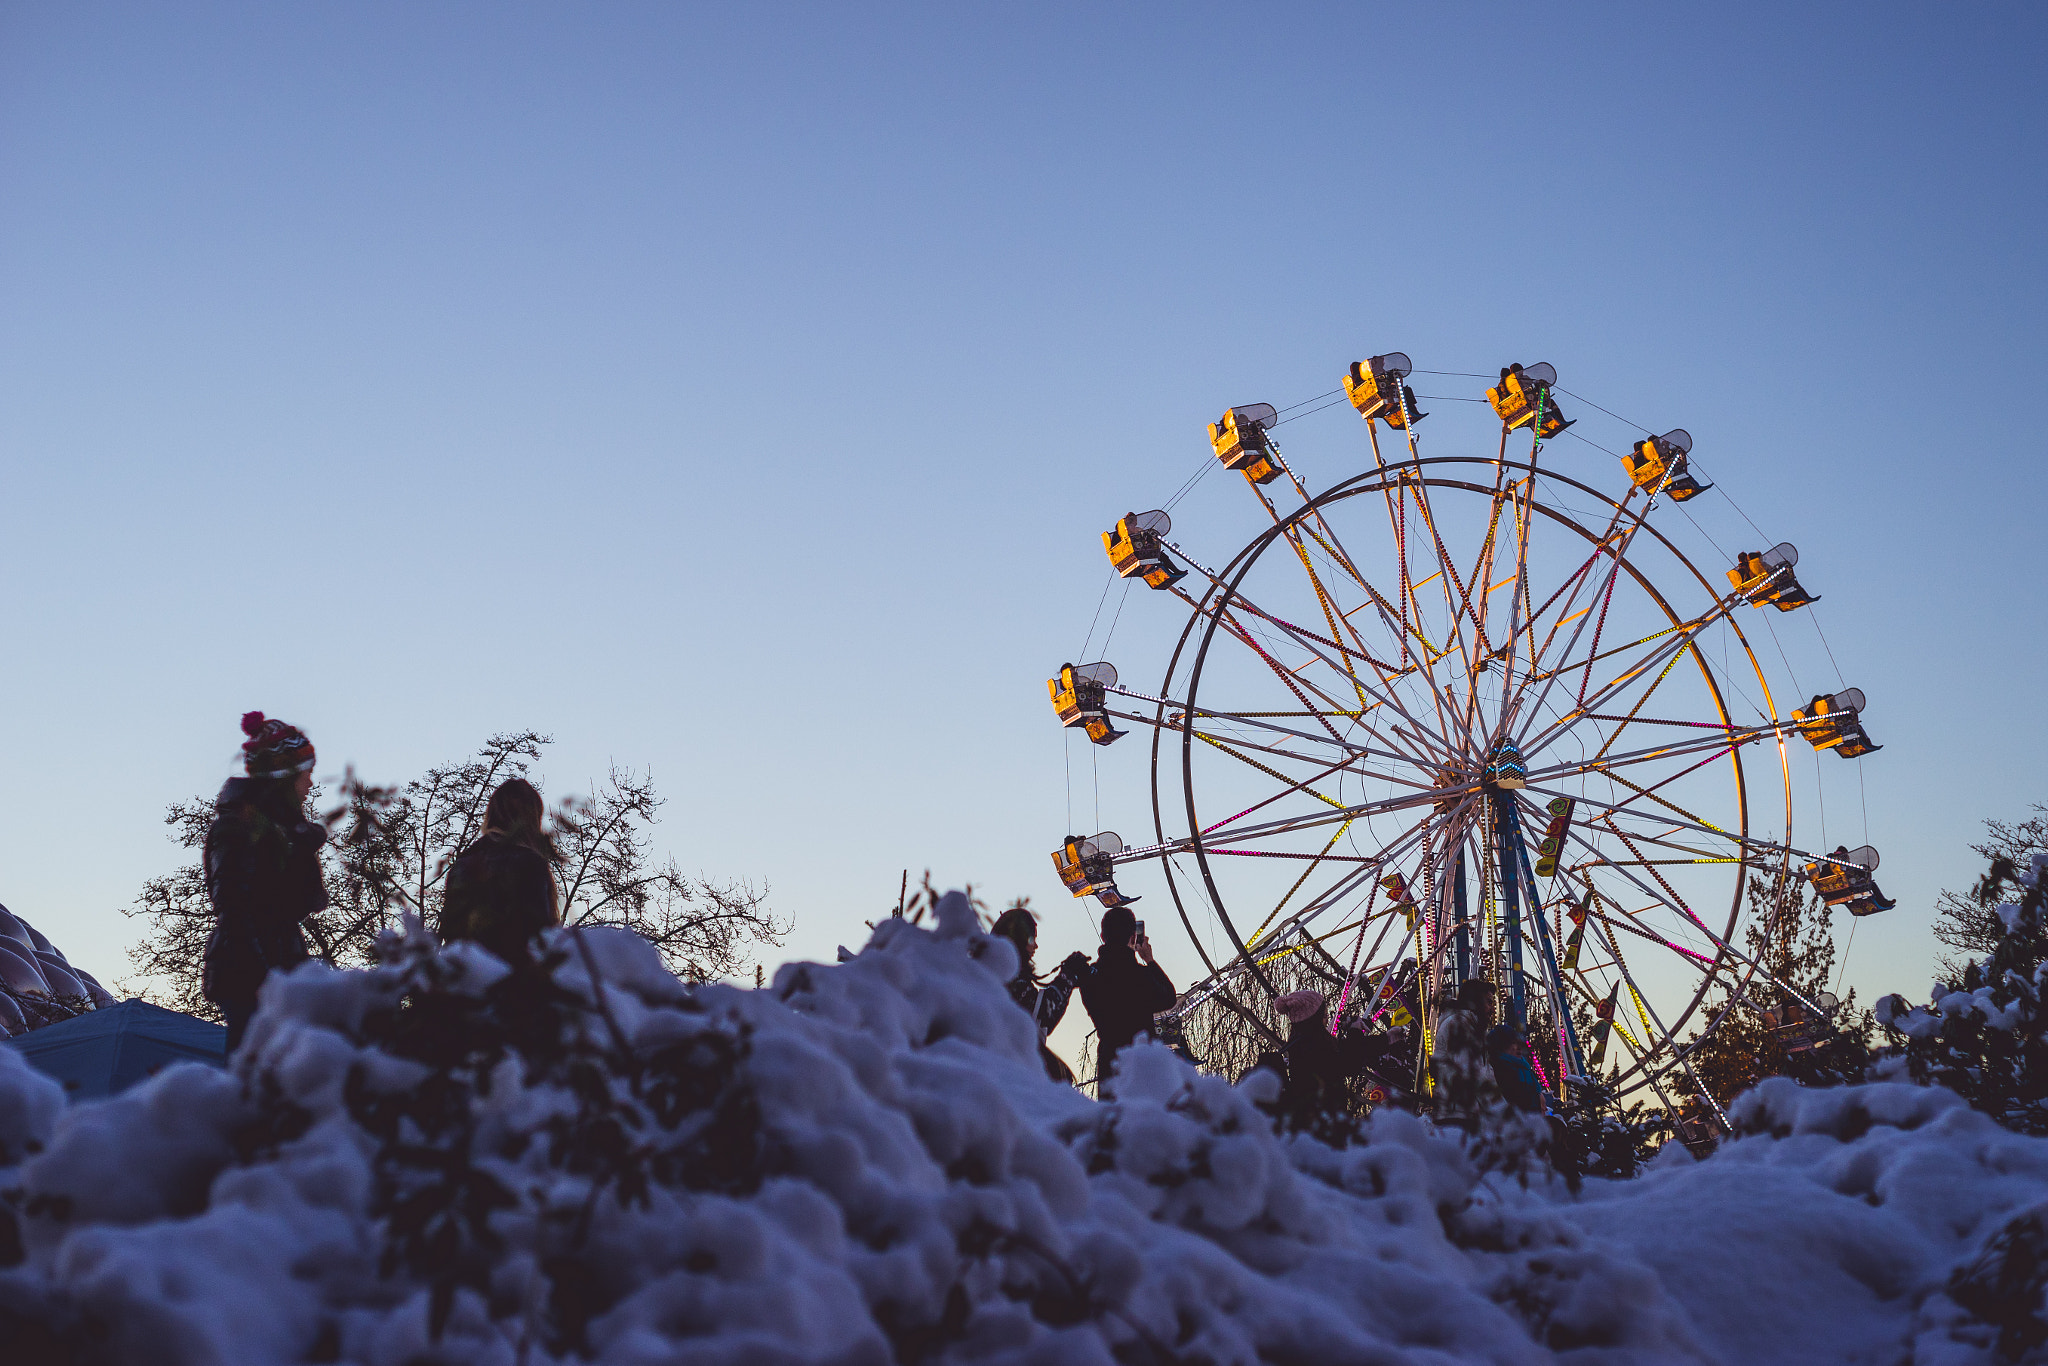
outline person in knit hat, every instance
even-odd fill
[[[1285,1049],[1286,1076],[1281,1103],[1282,1112],[1296,1128],[1313,1124],[1319,1117],[1344,1114],[1349,1097],[1349,1079],[1367,1072],[1383,1059],[1392,1042],[1387,1036],[1367,1034],[1355,1028],[1330,1029],[1326,996],[1316,989],[1302,989],[1279,996],[1272,1004],[1291,1025]]]
[[[289,970],[310,957],[299,924],[329,904],[320,854],[327,832],[306,816],[304,803],[311,789],[315,750],[302,730],[258,712],[249,712],[241,719],[243,776],[229,778],[215,800],[215,816],[203,843],[202,879],[216,919],[203,956],[202,994],[220,1010],[228,1026],[228,1049],[236,1049],[256,1008],[259,987],[272,970]]]

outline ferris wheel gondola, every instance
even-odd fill
[[[1743,605],[1793,612],[1817,600],[1799,583],[1789,542],[1704,572],[1649,514],[1709,490],[1687,467],[1693,440],[1682,428],[1640,440],[1623,460],[1628,484],[1613,496],[1544,459],[1544,443],[1573,425],[1558,411],[1555,367],[1510,365],[1484,397],[1502,423],[1497,453],[1424,456],[1417,444],[1412,361],[1394,351],[1349,366],[1343,392],[1366,422],[1371,465],[1313,495],[1280,452],[1272,404],[1233,406],[1207,431],[1216,460],[1243,476],[1269,524],[1217,569],[1173,539],[1166,512],[1126,515],[1103,540],[1116,573],[1178,598],[1189,613],[1156,691],[1127,688],[1108,665],[1065,666],[1049,686],[1061,720],[1107,745],[1111,719],[1152,730],[1153,843],[1067,841],[1054,859],[1069,890],[1117,903],[1114,869],[1156,864],[1208,975],[1175,1008],[1183,1023],[1207,1019],[1216,1066],[1274,1042],[1266,1005],[1288,985],[1315,985],[1363,1020],[1383,1016],[1397,981],[1413,983],[1419,1087],[1439,1000],[1463,980],[1492,983],[1503,1015],[1525,1028],[1551,1090],[1606,1064],[1610,1033],[1621,1046],[1609,1083],[1699,1094],[1686,1054],[1716,1023],[1701,1008],[1716,981],[1739,993],[1754,981],[1797,999],[1748,949],[1741,929],[1752,878],[1780,888],[1803,877],[1823,898],[1861,915],[1888,908],[1859,858],[1795,848],[1788,738],[1854,758],[1874,750],[1860,724],[1863,694],[1847,688],[1780,718],[1769,677],[1740,625]],[[1527,453],[1507,452],[1515,431],[1530,433]],[[1383,452],[1381,427],[1401,443]]]

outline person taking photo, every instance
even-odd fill
[[[1101,922],[1102,947],[1088,973],[1079,981],[1079,991],[1097,1036],[1097,1094],[1105,1099],[1111,1095],[1111,1071],[1118,1053],[1137,1039],[1156,1037],[1153,1016],[1172,1008],[1178,995],[1164,971],[1156,965],[1149,939],[1143,935],[1133,912],[1126,905],[1106,909]]]

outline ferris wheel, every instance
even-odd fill
[[[1205,1018],[1211,1064],[1223,1067],[1279,1042],[1271,998],[1305,982],[1324,988],[1337,1020],[1415,1022],[1413,1075],[1423,1088],[1438,1002],[1464,980],[1490,983],[1502,1018],[1524,1029],[1545,1088],[1563,1095],[1567,1077],[1600,1076],[1622,1094],[1647,1085],[1668,1102],[1700,1095],[1686,1058],[1714,1026],[1709,991],[1770,992],[1782,1008],[1819,1017],[1834,1001],[1807,999],[1750,954],[1745,917],[1777,915],[1800,884],[1858,916],[1890,908],[1874,881],[1875,849],[1805,850],[1795,844],[1793,746],[1855,759],[1876,749],[1863,725],[1864,695],[1853,687],[1798,700],[1788,715],[1749,635],[1755,621],[1810,606],[1790,543],[1705,562],[1660,512],[1703,495],[1687,431],[1641,434],[1613,479],[1547,449],[1568,427],[1551,365],[1509,366],[1483,396],[1499,419],[1498,444],[1425,454],[1409,358],[1392,352],[1350,365],[1341,392],[1366,423],[1357,474],[1312,493],[1281,453],[1271,404],[1233,406],[1208,429],[1215,460],[1244,476],[1259,528],[1235,554],[1216,556],[1176,539],[1167,510],[1126,514],[1102,538],[1115,573],[1178,605],[1187,619],[1149,689],[1105,661],[1065,664],[1047,685],[1060,720],[1098,746],[1150,732],[1151,839],[1070,835],[1052,857],[1068,889],[1115,906],[1141,867],[1155,868],[1208,975],[1180,998],[1177,1020]]]

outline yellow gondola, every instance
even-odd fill
[[[1279,476],[1281,470],[1267,430],[1277,421],[1277,410],[1271,405],[1262,403],[1230,408],[1218,422],[1209,425],[1208,430],[1214,451],[1226,468],[1241,472],[1252,484],[1266,484]]]
[[[1795,711],[1793,717],[1801,734],[1816,750],[1832,748],[1843,758],[1857,758],[1881,748],[1872,742],[1860,722],[1860,713],[1866,703],[1860,689],[1849,688],[1835,694],[1814,696],[1806,707]]]
[[[1737,592],[1755,606],[1774,605],[1781,611],[1790,611],[1819,600],[1801,587],[1793,573],[1798,557],[1797,549],[1789,543],[1781,543],[1770,550],[1762,552],[1745,551],[1739,555],[1736,566],[1728,572],[1728,577]]]
[[[1167,589],[1186,576],[1187,571],[1174,565],[1163,549],[1163,540],[1172,524],[1165,511],[1126,514],[1111,531],[1102,534],[1105,549],[1116,572],[1123,577],[1138,577],[1155,589]]]
[[[1116,832],[1101,832],[1091,837],[1069,836],[1051,856],[1061,881],[1076,898],[1094,894],[1105,908],[1128,904],[1142,898],[1123,896],[1113,884],[1113,858],[1126,848]]]
[[[1537,434],[1547,440],[1574,424],[1564,419],[1558,410],[1552,391],[1557,379],[1554,367],[1545,362],[1525,367],[1517,363],[1502,370],[1499,385],[1486,391],[1486,397],[1509,431],[1537,423]]]
[[[1864,916],[1892,909],[1896,903],[1884,897],[1877,887],[1872,876],[1879,863],[1878,852],[1872,846],[1863,846],[1853,851],[1839,847],[1829,855],[1804,865],[1803,873],[1826,905],[1846,905],[1853,915]]]
[[[1063,726],[1083,728],[1091,741],[1099,745],[1108,745],[1128,733],[1113,729],[1106,710],[1106,689],[1116,683],[1117,673],[1113,666],[1104,661],[1085,665],[1063,664],[1058,674],[1048,681],[1049,695]]]
[[[1632,483],[1650,494],[1667,493],[1677,502],[1684,502],[1713,487],[1701,484],[1686,469],[1693,438],[1683,429],[1675,429],[1660,437],[1652,436],[1640,441],[1622,458]]]
[[[1345,391],[1355,409],[1367,420],[1381,419],[1394,429],[1405,429],[1411,420],[1419,420],[1428,415],[1416,409],[1414,391],[1403,382],[1412,372],[1412,363],[1405,354],[1396,352],[1353,363],[1348,369],[1344,382]]]

